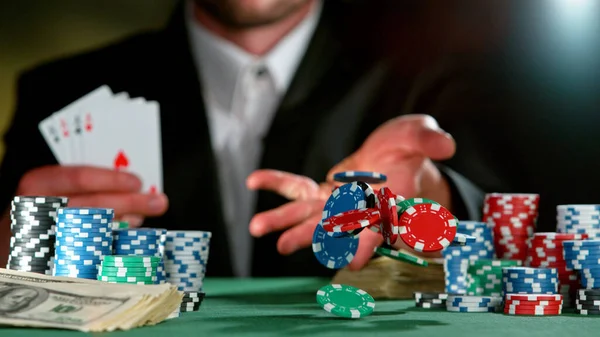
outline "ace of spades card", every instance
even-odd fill
[[[83,113],[84,128],[83,146],[86,164],[132,173],[138,176],[142,182],[142,192],[147,193],[163,192],[162,173],[162,159],[160,125],[159,107],[157,102],[152,102],[141,99],[130,100],[125,97],[118,97],[99,105],[90,107]]]

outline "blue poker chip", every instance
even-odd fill
[[[58,208],[58,214],[62,214],[85,215],[92,215],[96,214],[105,215],[113,215],[114,213],[114,209],[108,208],[81,208],[69,207],[66,207],[62,208]]]
[[[313,235],[312,248],[316,258],[321,264],[330,269],[339,269],[344,267],[350,263],[355,255],[358,248],[358,243],[359,241],[357,237],[349,236],[336,238],[329,235],[327,231],[324,230],[320,222],[316,227]]]
[[[387,176],[383,174],[377,172],[359,171],[347,171],[343,172],[334,173],[333,177],[334,181],[344,183],[348,183],[358,181],[374,184],[379,184],[383,183],[387,181]]]
[[[460,233],[456,233],[455,237],[451,243],[452,246],[464,246],[476,242],[476,237],[469,235]]]
[[[159,237],[167,233],[167,229],[157,228],[128,228],[126,229],[117,229],[113,230],[114,234],[124,238],[131,237],[137,237],[141,236],[152,237]]]
[[[358,209],[363,209],[367,207],[367,199],[364,191],[357,182],[352,182],[343,185],[335,189],[327,200],[323,210],[322,220],[325,220],[330,217],[347,211]],[[329,231],[327,235],[335,237],[344,237],[351,235],[343,232],[339,233]]]

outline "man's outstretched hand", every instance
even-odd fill
[[[456,148],[453,138],[439,127],[435,119],[426,115],[408,115],[395,118],[378,127],[366,140],[359,149],[329,171],[326,182],[318,184],[310,178],[280,171],[263,169],[254,172],[247,178],[247,187],[253,190],[269,190],[287,198],[291,201],[275,209],[256,214],[251,221],[249,231],[256,238],[275,231],[284,231],[277,244],[278,251],[282,254],[287,255],[311,245],[315,226],[320,222],[324,205],[334,186],[333,173],[345,171],[375,171],[387,175],[388,181],[384,184],[394,192],[408,198],[419,196],[434,200],[451,209],[449,186],[431,160],[444,160],[453,156]],[[369,230],[361,231],[358,250],[349,268],[355,270],[362,268],[371,258],[374,248],[384,242],[380,235]],[[404,248],[400,238],[395,245],[399,248]]]

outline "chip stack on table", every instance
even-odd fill
[[[562,313],[563,296],[557,293],[558,289],[558,273],[556,269],[550,268],[512,267],[503,268],[503,292],[505,296],[504,313],[511,315],[558,315]]]
[[[485,195],[483,214],[483,220],[493,226],[495,250],[496,257],[500,259],[507,259],[525,261],[527,252],[527,241],[534,232],[538,214],[539,194],[507,194],[493,193]]]
[[[41,196],[17,196],[12,200],[10,213],[11,223],[10,253],[8,258],[7,269],[51,275],[54,262],[55,236],[57,209],[66,206],[69,198],[63,197]]]
[[[97,280],[112,283],[147,285],[156,284],[157,277],[156,276],[160,257],[150,256],[122,255],[108,255],[103,257],[100,267],[98,267],[98,271]]]
[[[467,278],[467,274],[470,261],[475,261],[481,259],[492,259],[494,256],[494,250],[491,226],[484,222],[470,221],[459,221],[457,225],[457,232],[474,237],[475,242],[469,243],[463,246],[459,245],[451,245],[442,250],[442,254],[444,258],[445,286],[446,293],[457,294],[467,294],[468,287]]]
[[[168,231],[166,237],[164,257],[164,263],[167,282],[176,285],[179,291],[184,292],[184,297],[180,307],[180,312],[194,311],[198,310],[204,295],[202,291],[204,278],[207,266],[210,247],[210,241],[212,233],[203,231]]]
[[[528,254],[526,264],[531,267],[538,268],[556,268],[558,273],[559,287],[558,293],[563,295],[563,307],[569,307],[573,306],[576,293],[579,288],[580,283],[578,274],[575,270],[568,268],[563,255],[563,242],[566,240],[579,240],[587,238],[587,234],[574,234],[546,232],[544,233],[535,233],[528,244]]]
[[[129,229],[121,229],[113,230],[113,255],[130,255],[153,256],[161,258],[157,267],[157,284],[161,284],[166,282],[166,276],[163,257],[165,247],[167,230],[160,228],[133,228]]]
[[[503,274],[503,268],[508,267],[520,266],[522,263],[518,260],[503,260],[479,259],[474,261],[470,261],[467,273],[467,279],[468,287],[467,294],[474,296],[502,296],[502,292],[503,284],[502,280]]]
[[[587,234],[590,239],[599,238],[600,240],[600,205],[557,205],[557,232],[561,233],[582,234]]]
[[[600,315],[600,289],[581,289],[577,291],[576,303],[576,307],[575,312],[581,315]]]
[[[91,279],[97,279],[98,269],[103,256],[112,254],[112,231],[113,209],[103,208],[59,208],[57,218],[55,256],[53,272],[53,276],[60,276]]]
[[[583,289],[600,289],[600,239],[595,239],[593,240],[571,240],[563,241],[563,252],[567,268],[578,271],[580,279],[580,284]]]
[[[364,291],[360,289],[347,285],[337,284],[331,284],[323,287],[317,291],[316,297],[317,303],[319,303],[324,310],[340,317],[356,319],[369,315],[374,312],[375,304],[373,297]]]
[[[450,312],[473,313],[482,313],[495,312],[502,303],[502,296],[470,296],[449,294],[446,303],[446,310]]]
[[[420,308],[427,309],[437,309],[446,310],[446,302],[449,294],[443,293],[435,293],[415,292],[414,295],[415,302],[415,306]]]

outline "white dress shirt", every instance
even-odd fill
[[[213,150],[216,156],[224,215],[231,251],[234,274],[240,277],[248,277],[251,271],[252,243],[248,227],[255,210],[256,193],[248,190],[245,183],[247,176],[259,167],[262,156],[262,140],[268,131],[276,111],[294,75],[317,25],[322,4],[318,2],[309,15],[264,56],[260,57],[248,53],[232,43],[213,34],[194,19],[190,2],[188,7],[187,20],[191,48],[199,73],[208,119]]]

